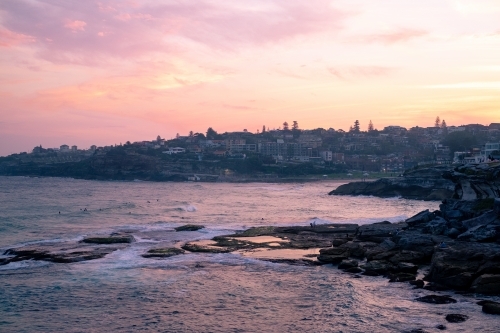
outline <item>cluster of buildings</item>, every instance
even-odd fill
[[[330,165],[337,164],[346,164],[350,169],[387,172],[399,172],[417,165],[463,163],[480,163],[496,157],[500,150],[500,123],[494,123],[487,126],[477,124],[443,127],[413,127],[409,129],[399,126],[387,126],[383,130],[359,131],[348,131],[320,128],[312,130],[270,130],[255,134],[247,131],[218,134],[214,132],[210,133],[192,133],[188,136],[178,136],[171,140],[165,140],[158,136],[154,141],[126,142],[125,147],[140,150],[152,149],[167,155],[189,154],[186,158],[194,154],[196,159],[232,158],[243,159],[249,156],[265,156],[277,163],[302,163],[306,162]],[[64,154],[70,153],[87,155],[105,153],[114,146],[102,147],[91,146],[89,150],[80,150],[75,146],[62,145],[58,148],[46,149],[35,147],[32,153],[39,154],[49,151]],[[453,132],[459,132],[481,139],[471,146],[461,146],[460,151],[446,144]]]

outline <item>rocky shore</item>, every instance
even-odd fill
[[[423,288],[434,291],[452,290],[457,292],[487,295],[500,295],[500,199],[487,198],[468,201],[453,199],[444,200],[437,211],[423,211],[405,221],[394,223],[383,221],[369,225],[345,224],[327,224],[303,226],[276,227],[266,226],[253,228],[233,234],[215,237],[211,240],[189,241],[174,246],[149,248],[143,252],[142,257],[157,260],[193,252],[218,253],[234,253],[269,261],[299,265],[332,265],[355,278],[366,276],[378,276],[387,278],[389,282],[404,283],[413,288]],[[124,232],[103,236],[87,237],[78,242],[46,243],[9,249],[0,257],[0,264],[29,260],[40,260],[62,263],[99,259],[113,252],[130,246],[136,239],[129,233]],[[488,301],[481,304],[486,313],[500,314],[500,304]],[[199,225],[186,225],[171,232],[188,233],[204,228]],[[438,296],[417,301],[436,303],[451,301]]]
[[[353,182],[342,185],[328,194],[333,195],[370,195],[380,197],[400,197],[408,199],[423,200],[439,200],[452,199],[470,200],[500,197],[500,162],[492,162],[488,163],[463,165],[457,167],[445,166],[438,166],[406,171],[401,177],[391,178],[384,178],[371,182]]]

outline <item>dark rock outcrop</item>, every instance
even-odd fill
[[[9,257],[1,264],[7,264],[11,262],[15,262],[27,260],[40,260],[61,263],[69,263],[76,262],[99,259],[117,250],[125,248],[128,245],[120,244],[102,245],[98,246],[90,244],[78,243],[56,243],[54,244],[42,244],[25,246],[11,249],[5,251],[4,255]]]
[[[135,240],[133,236],[129,234],[123,233],[114,233],[108,236],[99,236],[87,237],[82,240],[83,243],[102,244],[108,244],[127,243],[131,243]]]
[[[151,249],[146,252],[148,253],[143,254],[142,257],[147,258],[165,258],[185,253],[185,251],[181,249],[177,248],[154,248],[156,249]]]
[[[482,310],[484,313],[500,315],[500,303],[495,302],[491,301],[484,301],[486,302],[482,302]]]
[[[200,225],[190,224],[186,224],[188,225],[185,225],[174,228],[177,231],[196,231],[204,228],[204,226]]]
[[[445,304],[456,303],[457,301],[449,296],[445,295],[428,295],[422,297],[416,298],[416,301],[433,304]]]
[[[460,323],[465,321],[468,320],[469,317],[467,315],[459,314],[447,314],[445,318],[448,322],[453,323]]]
[[[494,198],[500,197],[500,164],[499,162],[484,164],[459,166],[454,169],[448,166],[437,166],[406,171],[402,177],[392,178],[384,178],[371,182],[354,182],[342,185],[328,194],[332,195],[371,195],[381,197],[393,197],[398,196],[409,199],[428,200],[441,200],[454,198],[467,201],[479,199]],[[448,218],[458,217],[459,211],[450,212]]]

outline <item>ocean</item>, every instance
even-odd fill
[[[92,181],[56,178],[0,177],[0,254],[10,248],[47,242],[78,241],[89,235],[106,235],[112,232],[127,231],[134,235],[136,242],[101,259],[68,264],[34,261],[15,262],[0,266],[0,332],[404,332],[416,329],[433,332],[440,323],[453,332],[498,332],[498,317],[484,314],[476,303],[480,296],[452,294],[457,304],[435,305],[416,302],[415,298],[432,293],[421,289],[412,289],[407,283],[390,283],[383,277],[364,277],[355,279],[331,266],[300,266],[264,261],[234,253],[221,254],[191,253],[160,259],[141,257],[147,250],[159,246],[179,246],[188,241],[207,239],[256,226],[307,225],[312,221],[318,223],[354,223],[363,224],[384,221],[399,222],[425,209],[436,210],[440,203],[392,198],[385,199],[359,196],[329,196],[328,192],[342,183],[331,181],[300,183],[175,183]],[[463,323],[447,323],[444,318],[449,313],[467,314],[470,319]],[[174,228],[188,223],[205,225],[198,231],[175,232]]]

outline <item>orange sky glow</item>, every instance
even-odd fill
[[[500,0],[376,0],[247,0],[102,0],[98,1],[54,0],[1,0],[0,8],[0,156],[31,149],[36,145],[55,147],[65,144],[88,148],[91,144],[108,145],[140,140],[152,140],[158,135],[168,139],[191,132],[205,132],[209,126],[219,132],[247,130],[254,133],[263,127],[278,128],[285,121],[298,121],[300,128],[330,128],[347,130],[357,118],[365,130],[370,119],[379,130],[388,125],[415,126],[432,126],[437,115],[449,125],[500,122]]]

